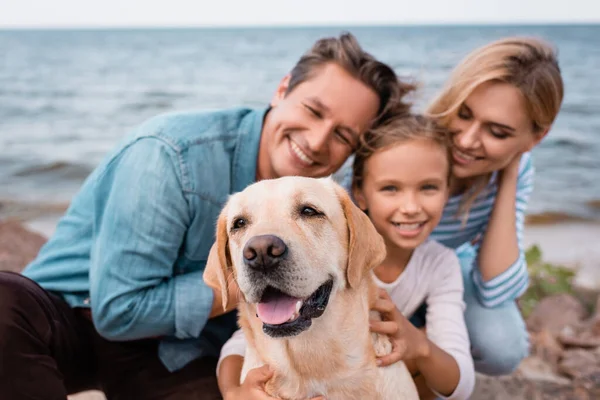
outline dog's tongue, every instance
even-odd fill
[[[267,324],[276,325],[282,324],[289,320],[296,311],[296,304],[299,299],[288,296],[282,295],[257,304],[257,313],[262,322]]]

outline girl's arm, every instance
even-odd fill
[[[257,368],[251,369],[248,373],[243,383],[240,383],[241,376],[247,344],[246,339],[241,329],[238,329],[222,348],[217,367],[217,375],[218,385],[224,400],[279,400],[269,395],[265,391],[265,385],[273,375],[273,371],[267,365]],[[321,396],[317,396],[309,400],[326,400]]]
[[[373,309],[379,311],[383,317],[383,321],[371,321],[370,331],[389,335],[392,341],[392,353],[378,358],[378,365],[382,367],[401,361],[405,362],[411,374],[416,378],[420,375],[424,378],[427,387],[444,398],[455,398],[450,396],[455,392],[460,380],[460,369],[455,359],[426,336],[424,332],[413,326],[399,311],[385,290],[381,289],[378,300]],[[423,393],[419,387],[419,397],[424,397],[428,393]]]
[[[442,351],[453,359],[458,370],[458,379],[452,393],[442,392],[428,380],[426,375],[429,370],[431,361],[417,362],[418,369],[424,375],[429,387],[439,396],[451,399],[468,399],[474,390],[475,380],[475,373],[472,356],[470,350],[470,343],[464,315],[465,306],[463,298],[464,292],[462,273],[456,254],[451,249],[443,248],[442,252],[435,260],[430,280],[430,292],[427,298],[426,331],[428,339]],[[451,368],[452,373],[457,371]]]
[[[247,344],[242,330],[238,329],[224,345],[221,350],[220,356],[217,365],[216,371],[219,388],[224,398],[230,392],[241,386],[240,381],[245,352]]]
[[[241,376],[241,373],[244,361],[244,357],[236,354],[227,356],[220,361],[217,369],[218,383],[219,388],[223,396],[227,398],[227,394],[241,386],[240,380]]]
[[[381,291],[380,300],[376,306],[388,321],[372,322],[372,331],[390,334],[393,341],[393,349],[392,353],[380,359],[382,366],[402,360],[406,363],[414,377],[424,379],[427,389],[434,392],[437,397],[449,399],[468,399],[473,390],[475,382],[475,374],[466,324],[464,320],[463,284],[461,270],[455,252],[436,243],[438,255],[433,256],[422,267],[423,273],[427,275],[423,281],[430,282],[427,295],[426,333],[417,329],[398,311],[385,291]],[[428,398],[427,394],[419,384],[419,393],[422,398]]]
[[[522,240],[526,207],[533,188],[534,171],[529,152],[517,158],[498,175],[498,190],[494,205],[478,254],[477,260],[478,268],[474,270],[474,281],[478,291],[479,298],[484,306],[493,307],[517,298],[526,290],[528,283],[528,274],[522,244]]]

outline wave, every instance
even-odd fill
[[[159,110],[165,110],[173,108],[173,104],[169,101],[157,100],[156,101],[140,102],[126,104],[122,109],[127,112],[136,111]]]
[[[149,98],[170,98],[168,99],[183,98],[188,97],[191,95],[189,93],[183,92],[166,91],[158,90],[149,90],[145,92],[144,91],[143,96]]]
[[[579,103],[568,103],[562,105],[560,113],[573,114],[581,116],[597,116],[599,107],[597,104],[591,104],[587,103],[583,104]]]
[[[579,151],[588,149],[593,143],[589,141],[579,137],[567,137],[564,136],[560,137],[548,137],[542,145],[545,147],[550,147],[548,146],[556,147],[565,148]]]
[[[78,93],[73,90],[22,90],[6,88],[4,89],[0,89],[0,96],[18,97],[21,96],[25,97],[42,98],[46,97],[51,98],[71,98],[76,97]]]
[[[62,179],[83,180],[92,172],[92,168],[84,164],[72,163],[61,161],[57,161],[51,163],[31,166],[17,170],[13,175],[17,177],[21,177],[25,178],[46,175],[59,175]]]
[[[5,119],[22,118],[37,118],[50,115],[58,115],[62,114],[67,115],[70,111],[56,106],[52,104],[45,104],[38,107],[32,107],[29,105],[24,106],[14,105],[9,105],[0,109],[0,116]]]

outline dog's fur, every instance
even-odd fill
[[[376,355],[388,354],[392,349],[388,336],[370,333],[368,320],[378,291],[369,273],[385,256],[385,244],[364,212],[354,205],[345,190],[328,178],[316,179],[297,177],[286,177],[281,179],[261,181],[230,197],[218,220],[216,241],[211,250],[204,276],[205,281],[222,292],[224,309],[228,304],[227,287],[230,279],[237,281],[244,299],[239,305],[239,322],[248,341],[241,381],[251,369],[268,363],[275,372],[266,387],[268,393],[281,399],[300,400],[323,394],[329,400],[397,400],[418,398],[412,378],[402,361],[387,367],[376,367]],[[256,306],[268,284],[292,296],[306,299],[324,283],[333,278],[333,286],[327,307],[321,316],[313,319],[310,327],[297,335],[286,337],[272,337],[263,332],[263,323],[257,316]],[[289,252],[284,265],[276,272],[258,280],[244,261],[243,248],[250,238],[265,234],[276,235],[287,245]],[[325,215],[316,217],[302,215],[301,210],[308,205]],[[242,229],[232,229],[233,221],[242,216],[246,222]]]

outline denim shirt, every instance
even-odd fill
[[[91,307],[94,324],[101,335],[111,340],[124,341],[157,336],[162,337],[158,352],[163,364],[172,372],[201,356],[218,356],[221,347],[237,327],[235,312],[208,320],[213,301],[213,292],[203,281],[203,273],[210,248],[214,241],[216,220],[221,209],[230,194],[240,191],[255,180],[259,143],[265,110],[238,108],[218,111],[169,114],[151,119],[133,131],[104,160],[86,180],[59,223],[53,236],[23,273],[49,291],[60,295],[73,307]]]

